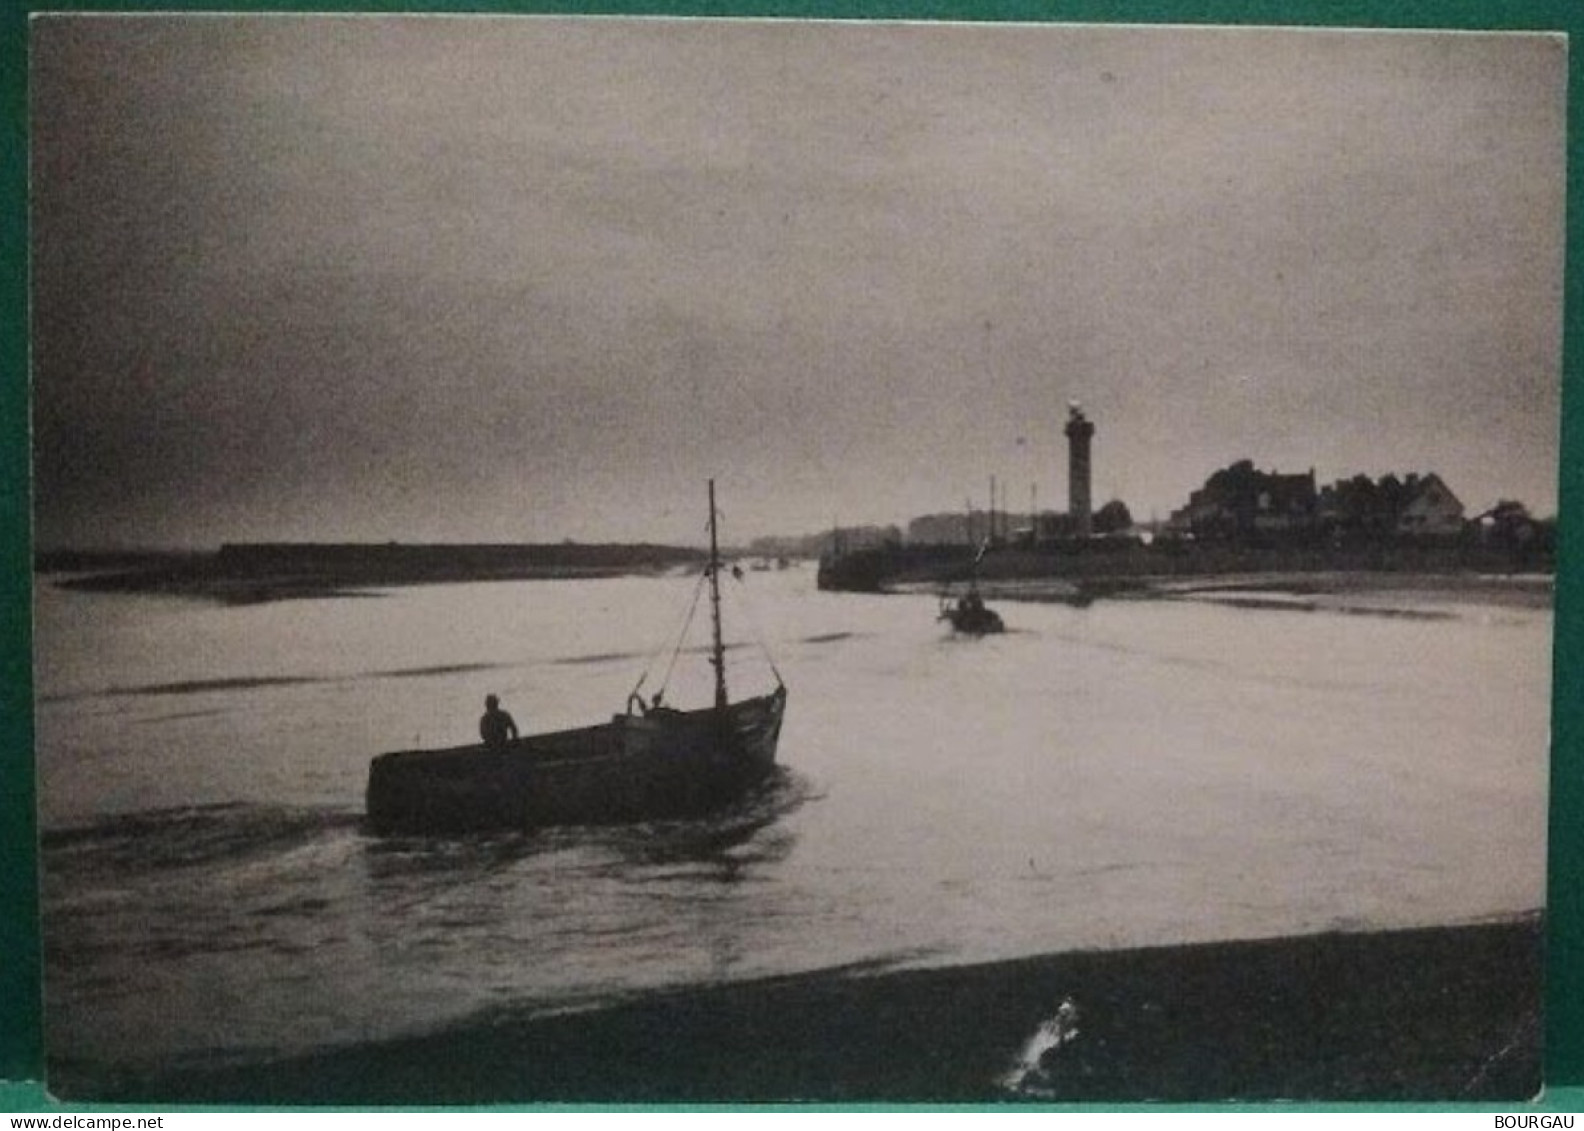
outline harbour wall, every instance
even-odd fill
[[[973,551],[967,546],[888,546],[857,551],[821,562],[818,585],[825,590],[879,592],[895,587],[932,582],[961,582],[975,575],[982,580],[1033,579],[1070,579],[1094,594],[1125,587],[1134,579],[1260,574],[1346,573],[1489,574],[1555,572],[1554,553],[1544,550],[1500,546],[1461,540],[1397,540],[1347,546],[1293,545],[1253,545],[1205,542],[1161,542],[1146,544],[1131,540],[1068,541],[1035,547],[994,548],[975,565]]]

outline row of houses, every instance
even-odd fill
[[[1313,468],[1299,474],[1259,470],[1246,458],[1214,472],[1167,521],[1153,528],[1156,538],[1265,544],[1322,540],[1338,545],[1404,539],[1433,541],[1469,537],[1483,543],[1508,544],[1516,548],[1543,543],[1550,536],[1551,524],[1534,520],[1520,503],[1506,501],[1479,515],[1467,516],[1463,503],[1437,473],[1387,474],[1375,480],[1363,474],[1320,485]],[[776,552],[843,554],[878,547],[976,546],[984,543],[1032,546],[1085,542],[1071,515],[1048,511],[1025,513],[971,510],[916,516],[902,530],[895,526],[844,527],[805,539],[792,552],[777,540]],[[1136,530],[1126,505],[1115,499],[1093,513],[1089,537],[1137,542],[1142,531]]]
[[[1462,535],[1469,524],[1463,504],[1437,473],[1386,474],[1377,480],[1363,475],[1319,485],[1314,469],[1295,474],[1260,470],[1245,458],[1215,472],[1158,531],[1166,537],[1224,540],[1278,539],[1321,534],[1342,538],[1451,537]],[[1069,516],[1051,512],[1029,515],[954,512],[915,517],[906,528],[907,545],[975,544],[986,539],[1013,542],[1063,540],[1079,536]],[[1091,533],[1101,536],[1123,534],[1133,526],[1125,504],[1114,500],[1095,512]]]
[[[1036,513],[1001,511],[987,512],[975,510],[966,512],[946,512],[916,517],[908,522],[905,541],[910,545],[978,545],[986,541],[996,545],[1079,537],[1078,525],[1071,515],[1052,511],[1041,511]],[[1125,504],[1114,499],[1097,510],[1091,518],[1091,533],[1102,536],[1126,531],[1132,527],[1133,520]]]
[[[1362,474],[1318,487],[1314,469],[1296,475],[1258,470],[1246,459],[1214,472],[1200,489],[1192,492],[1186,506],[1172,513],[1162,532],[1169,536],[1222,539],[1326,533],[1338,535],[1448,537],[1461,535],[1466,528],[1465,506],[1438,475],[1411,473],[1401,478],[1390,473],[1375,481]]]

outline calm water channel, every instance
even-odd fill
[[[1002,603],[1011,632],[995,639],[954,639],[935,621],[935,598],[818,593],[811,567],[748,573],[727,607],[734,695],[772,687],[762,641],[791,689],[778,781],[754,802],[712,821],[439,841],[371,839],[360,825],[367,759],[386,748],[468,742],[485,692],[496,691],[527,729],[583,725],[617,710],[653,656],[648,688],[661,678],[695,581],[687,577],[409,587],[366,596],[227,607],[197,600],[39,590],[36,607],[39,767],[44,843],[48,1042],[55,1069],[88,1080],[146,1068],[270,1056],[427,1030],[498,1010],[562,1010],[677,986],[848,966],[944,965],[1065,950],[1467,921],[1542,904],[1552,612],[1474,603],[1387,604],[1426,615],[1351,615],[1159,601],[1068,606]],[[698,654],[683,652],[667,698],[682,706],[707,702],[707,670]]]

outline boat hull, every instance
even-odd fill
[[[786,697],[784,686],[769,695],[729,705],[725,710],[658,711],[645,715],[617,715],[607,724],[521,738],[496,749],[476,745],[440,750],[397,751],[377,756],[371,764],[367,790],[367,813],[371,828],[382,836],[619,823],[700,815],[735,801],[773,770]]]
[[[984,635],[1005,632],[1004,622],[998,613],[984,605],[981,600],[966,597],[954,603],[943,602],[939,619],[947,621],[955,632],[968,635]]]
[[[1005,632],[1005,626],[1001,617],[992,610],[985,609],[977,610],[958,610],[948,614],[946,618],[951,624],[955,632],[967,635],[985,635]]]

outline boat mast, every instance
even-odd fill
[[[715,706],[717,710],[725,710],[728,701],[725,677],[724,653],[718,580],[720,565],[717,532],[714,480],[710,479],[708,483],[709,505],[710,558],[708,569],[712,612],[713,642],[711,663],[715,670]]]

